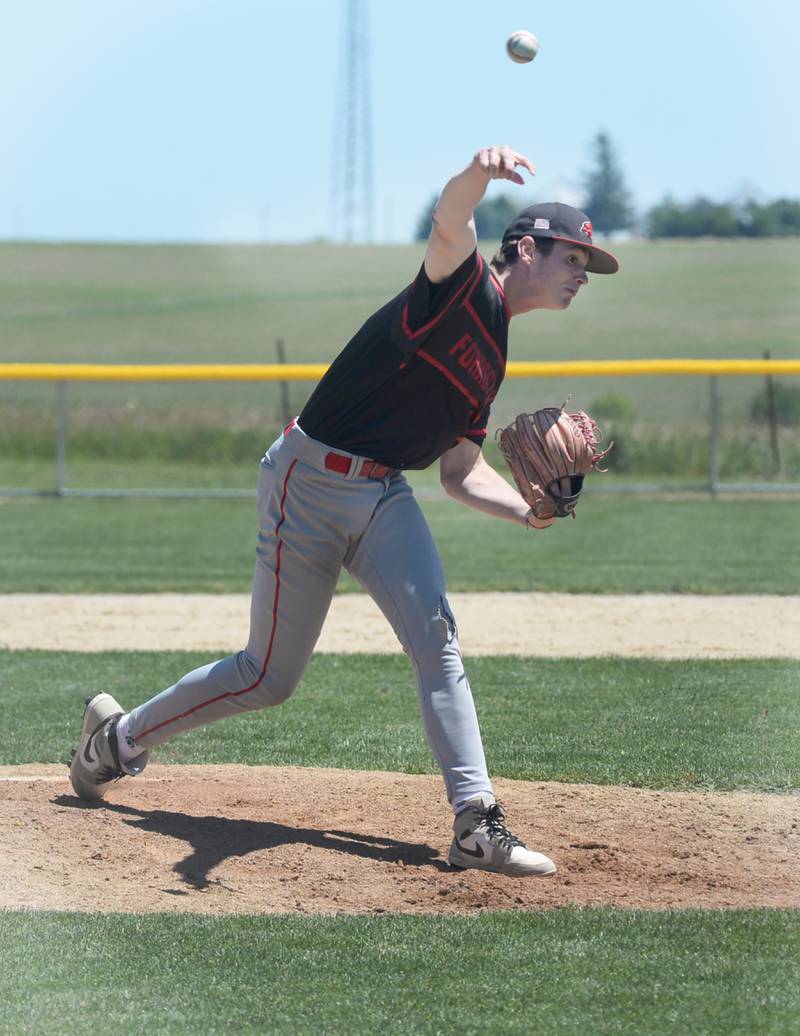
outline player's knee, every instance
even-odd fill
[[[421,629],[403,645],[407,653],[420,662],[451,655],[460,655],[457,626],[446,597],[442,595],[430,607],[427,620]]]
[[[239,653],[239,665],[242,678],[249,689],[246,695],[248,707],[253,709],[273,707],[282,704],[293,694],[299,680],[281,676],[270,670],[263,660],[252,655],[245,650]]]
[[[261,697],[264,707],[272,707],[277,706],[285,702],[293,694],[295,687],[294,685],[289,686],[285,684],[279,685],[274,685],[265,681],[265,685],[261,691]]]

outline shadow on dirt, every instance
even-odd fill
[[[439,858],[439,852],[428,845],[411,843],[349,831],[309,829],[269,822],[211,816],[199,816],[163,810],[147,810],[112,802],[88,803],[72,795],[61,795],[52,800],[56,805],[89,810],[103,810],[121,815],[126,823],[144,832],[153,832],[185,843],[193,849],[188,855],[174,865],[173,870],[193,889],[202,889],[220,883],[208,877],[224,860],[285,845],[300,844],[348,854],[389,864],[398,863],[411,867],[432,867],[441,872],[452,873],[450,866]]]

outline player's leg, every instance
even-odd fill
[[[363,536],[353,545],[344,562],[347,569],[372,596],[390,622],[415,670],[425,733],[444,778],[449,799],[454,803],[492,792],[474,702],[462,662],[455,619],[448,603],[442,565],[428,525],[404,477],[395,476]]]
[[[248,648],[225,659],[200,667],[128,714],[110,695],[102,694],[87,701],[81,740],[69,766],[75,792],[87,799],[102,797],[110,781],[125,774],[136,775],[146,766],[149,749],[182,732],[241,712],[278,704],[292,693],[302,674],[325,619],[348,543],[362,531],[384,486],[377,483],[357,493],[343,491],[324,474],[300,461],[297,435],[289,447],[281,436],[262,463],[259,488],[259,535],[251,609],[251,627]]]
[[[386,496],[381,500],[365,533],[356,541],[344,561],[347,568],[371,594],[389,620],[415,669],[425,733],[444,777],[448,795],[456,813],[448,859],[454,867],[483,869],[514,876],[546,876],[555,873],[556,866],[546,855],[531,850],[505,826],[502,808],[496,803],[487,770],[476,713],[469,684],[463,667],[455,622],[447,600],[443,570],[431,533],[404,477],[395,477]]]
[[[318,638],[334,592],[348,540],[347,529],[330,518],[308,484],[310,473],[288,452],[279,450],[275,459],[268,457],[260,473],[258,545],[251,602],[250,635],[245,650],[192,671],[172,686],[130,713],[125,732],[138,748],[150,748],[181,732],[242,712],[279,704],[289,697],[299,681]]]

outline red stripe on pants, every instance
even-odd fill
[[[285,519],[285,512],[284,507],[288,489],[289,479],[297,462],[295,458],[288,469],[284,482],[280,506],[280,518],[275,529],[275,534],[279,540],[276,552],[276,559],[275,588],[272,613],[272,628],[268,647],[261,671],[256,681],[249,686],[236,692],[230,691],[216,696],[203,702],[180,714],[169,718],[137,735],[139,739],[151,734],[174,722],[182,719],[216,702],[229,698],[241,696],[251,691],[261,683],[266,673],[273,647],[276,632],[278,607],[280,591],[280,574],[281,552],[283,541],[278,535],[280,529]]]

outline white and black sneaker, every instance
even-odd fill
[[[454,823],[454,838],[449,852],[448,861],[456,869],[474,868],[514,876],[547,876],[556,873],[556,865],[545,855],[529,850],[522,841],[512,834],[503,822],[505,818],[501,807],[488,796],[481,796],[471,800],[456,816]]]
[[[81,798],[87,800],[100,800],[112,782],[126,776],[137,776],[147,764],[149,754],[146,750],[129,762],[121,763],[117,747],[116,724],[125,711],[110,694],[101,693],[86,699],[81,739],[77,748],[72,753],[70,765],[70,779],[75,793]]]

